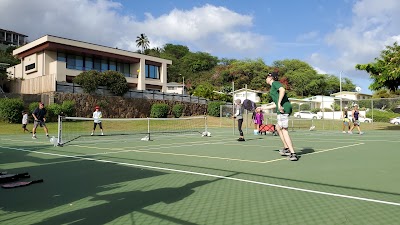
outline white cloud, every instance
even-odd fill
[[[135,39],[141,32],[148,36],[150,43],[150,47],[159,47],[167,43],[178,43],[186,45],[190,48],[198,48],[201,52],[205,49],[212,51],[217,48],[221,51],[227,50],[239,53],[259,49],[267,39],[267,38],[249,31],[253,24],[253,16],[239,14],[224,7],[213,6],[209,4],[187,10],[175,9],[157,17],[145,12],[145,19],[140,21],[133,15],[122,14],[123,4],[109,0],[32,0],[28,1],[20,0],[0,0],[0,27],[28,35],[31,41],[44,35],[49,34],[129,50],[137,50]],[[18,18],[10,20],[10,18],[15,18],[15,12],[20,12]]]
[[[301,42],[305,41],[312,40],[316,39],[319,35],[319,32],[317,31],[313,31],[299,35],[296,39],[296,41]]]
[[[400,1],[394,0],[383,0],[379,1],[371,0],[359,0],[355,2],[352,10],[353,14],[351,23],[347,25],[340,24],[335,31],[326,35],[325,40],[328,47],[318,52],[312,54],[309,58],[310,63],[317,66],[332,74],[337,74],[342,70],[346,76],[359,81],[363,80],[365,88],[370,81],[369,76],[366,72],[360,72],[355,69],[355,65],[373,62],[376,57],[379,57],[380,53],[386,46],[391,45],[396,41],[400,41]]]

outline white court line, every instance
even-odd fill
[[[338,194],[327,192],[318,191],[307,189],[299,188],[288,186],[274,184],[249,180],[218,175],[203,173],[182,170],[160,167],[150,166],[128,163],[118,162],[107,160],[95,159],[82,157],[65,155],[52,153],[40,152],[17,148],[0,146],[0,148],[26,152],[56,156],[62,157],[79,159],[98,162],[109,163],[119,165],[150,169],[188,174],[204,176],[216,178],[236,181],[267,186],[285,189],[299,191],[309,193],[324,195],[342,198],[371,202],[389,205],[400,206],[400,203],[366,198],[347,195]]]
[[[159,152],[150,151],[142,150],[123,150],[121,151],[109,152],[92,154],[82,155],[74,155],[77,157],[89,156],[106,155],[119,153],[134,152],[152,154],[170,155],[177,156],[193,157],[200,158],[218,159],[225,160],[236,161],[253,163],[257,163],[264,164],[279,161],[288,159],[286,157],[267,161],[260,161],[248,160],[231,158],[219,157],[210,156],[196,155],[179,153]],[[364,144],[365,143],[358,143],[350,145],[349,145],[332,148],[314,152],[312,153],[307,153],[307,155],[315,154],[334,150],[351,147]],[[99,149],[101,148],[95,147],[86,147],[89,148]],[[192,145],[187,145],[190,146],[194,146]],[[86,146],[82,146],[80,147],[84,147]],[[159,149],[161,148],[157,148],[155,149]],[[150,149],[152,148],[147,148]]]

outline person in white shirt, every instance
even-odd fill
[[[28,119],[28,115],[26,111],[22,111],[23,118],[22,119],[22,124],[23,132],[25,133],[27,131],[29,132],[28,128],[27,130]]]
[[[235,113],[233,117],[235,119],[238,121],[238,128],[240,137],[236,140],[239,141],[245,141],[243,134],[242,128],[243,120],[243,112],[244,110],[240,99],[236,99],[235,102],[235,106],[234,104],[235,109]]]
[[[99,125],[101,131],[101,135],[104,135],[103,130],[101,119],[102,118],[102,114],[100,110],[100,108],[101,107],[97,106],[96,105],[95,110],[93,113],[94,124],[93,129],[91,135],[93,136],[97,125]]]

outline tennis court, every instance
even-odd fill
[[[203,137],[198,134],[172,134],[152,135],[152,141],[140,141],[140,135],[108,136],[94,136],[72,141],[63,147],[54,147],[39,130],[38,140],[32,140],[30,135],[0,135],[0,170],[15,173],[30,172],[31,180],[44,178],[44,183],[13,189],[0,189],[0,224],[188,224],[352,224],[399,224],[400,206],[399,158],[400,154],[398,131],[368,131],[365,135],[343,134],[338,131],[294,131],[290,132],[300,160],[293,163],[278,154],[278,149],[282,148],[279,136],[246,134],[246,142],[236,142],[237,137],[229,128],[210,128],[211,137]]]

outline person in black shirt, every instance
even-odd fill
[[[33,134],[32,138],[35,139],[37,139],[36,134],[36,130],[38,126],[43,127],[46,134],[46,137],[49,137],[48,133],[48,129],[45,123],[46,121],[46,117],[47,111],[44,107],[44,103],[40,102],[38,107],[33,111],[32,115],[34,119],[34,124],[32,132]]]

